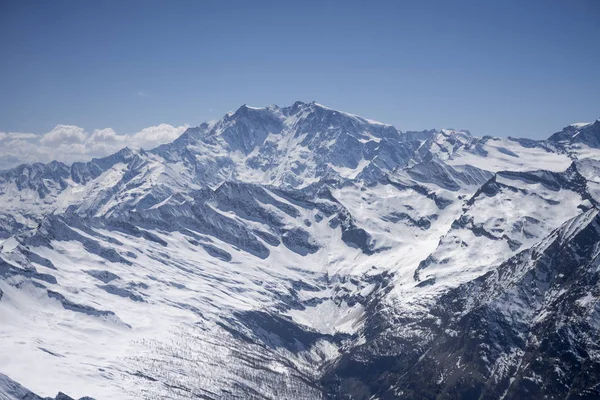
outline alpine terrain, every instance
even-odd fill
[[[432,399],[599,399],[600,387],[600,122],[573,124],[543,140],[472,136],[468,131],[447,129],[403,133],[395,127],[312,103],[297,102],[288,107],[242,107],[218,120],[189,129],[174,141],[150,150],[126,148],[108,157],[66,165],[60,162],[29,164],[0,172],[0,399]]]

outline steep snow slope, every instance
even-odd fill
[[[339,390],[355,398],[454,398],[458,395],[473,398],[595,398],[599,397],[597,344],[600,333],[598,322],[598,257],[600,238],[598,211],[594,209],[571,219],[533,247],[518,254],[482,276],[447,292],[431,310],[431,318],[416,320],[399,315],[387,323],[386,329],[375,333],[365,343],[344,355],[336,367],[324,376],[331,397]],[[422,330],[419,337],[401,336],[393,325],[410,323]]]
[[[260,108],[244,106],[212,125],[204,125],[196,130],[190,130],[172,144],[162,146],[154,151],[171,161],[185,159],[195,164],[205,175],[217,180],[230,179],[295,188],[307,186],[323,177],[354,177],[369,166],[378,170],[388,171],[399,166],[406,165],[418,144],[418,140],[410,140],[394,127],[328,108],[314,102],[309,104],[298,102],[291,106],[282,108],[275,106]]]
[[[488,267],[496,265],[520,249],[527,248],[546,235],[553,229],[568,219],[591,207],[593,200],[587,191],[585,178],[579,174],[574,165],[563,173],[554,173],[547,171],[519,172],[500,172],[483,185],[467,203],[463,213],[453,222],[452,227],[442,238],[438,247],[419,267],[415,273],[415,278],[421,286],[443,285],[454,286],[481,275]]]
[[[185,399],[185,390],[206,390],[221,395],[245,372],[249,380],[236,393],[242,396],[250,391],[285,394],[294,398],[315,398],[318,393],[304,382],[316,377],[311,365],[322,363],[338,354],[338,345],[361,329],[364,297],[381,286],[384,273],[371,265],[360,271],[347,260],[364,260],[378,247],[368,241],[368,234],[354,225],[351,214],[329,194],[316,193],[312,200],[306,192],[274,192],[254,185],[225,183],[215,190],[204,190],[194,194],[190,200],[172,198],[147,210],[131,210],[124,219],[116,213],[99,218],[70,215],[48,217],[36,231],[3,248],[0,314],[8,323],[1,328],[6,338],[0,345],[0,355],[17,346],[23,351],[0,359],[0,368],[44,396],[66,387],[77,397],[92,393],[99,398],[135,398],[141,394],[131,390],[139,385],[106,382],[154,381],[160,394],[165,383],[187,388],[175,390]],[[154,352],[177,347],[183,333],[194,339],[184,346],[199,359],[185,367],[196,375],[179,378],[164,373],[181,361],[170,352],[157,359]],[[300,336],[276,338],[277,332],[294,321]],[[240,354],[262,352],[254,367],[238,368],[250,362]],[[343,266],[341,273],[351,268],[353,275],[331,273],[330,264]],[[318,318],[331,314],[337,317],[320,326]],[[196,364],[211,358],[221,368]],[[263,348],[266,339],[273,342],[271,351]],[[131,354],[147,355],[153,364],[143,357],[132,359]],[[228,346],[215,339],[230,337]],[[239,342],[242,332],[251,342]],[[259,364],[275,370],[261,371]],[[271,326],[274,331],[256,331]],[[233,355],[224,357],[224,349]]]
[[[103,159],[95,159],[88,163],[75,163],[70,168],[60,163],[25,165],[0,173],[0,235],[6,236],[12,233],[25,231],[36,227],[44,216],[54,213],[61,213],[71,208],[77,208],[82,215],[96,214],[103,215],[109,213],[114,207],[147,206],[163,199],[174,193],[200,187],[191,178],[181,171],[176,171],[156,157],[151,156],[144,152],[126,149]]]
[[[551,135],[548,141],[560,144],[566,147],[577,145],[577,144],[584,145],[594,148],[600,148],[600,119],[590,123],[578,123],[570,125],[561,131]]]
[[[494,172],[505,170],[520,171],[527,171],[540,169],[558,172],[565,170],[570,164],[571,160],[560,147],[553,143],[523,139],[489,137],[478,138],[471,136],[468,132],[449,130],[442,130],[424,142],[419,152],[426,157],[431,154],[451,165],[469,165]]]

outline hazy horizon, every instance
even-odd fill
[[[342,3],[309,1],[300,5],[268,1],[246,2],[211,2],[109,1],[98,3],[70,1],[45,2],[0,0],[0,47],[4,62],[0,64],[0,142],[4,163],[27,154],[27,161],[47,161],[66,151],[101,156],[126,145],[150,146],[167,142],[178,136],[186,127],[221,118],[227,112],[245,104],[259,107],[316,101],[333,108],[390,124],[402,131],[449,128],[467,129],[477,136],[524,137],[542,140],[571,123],[591,122],[600,117],[600,55],[595,49],[600,38],[600,24],[596,23],[600,3],[591,0],[518,2],[513,0],[495,4],[468,0],[454,2],[414,1],[368,3],[356,0]],[[45,144],[44,148],[29,150],[32,142]]]
[[[136,132],[116,132],[113,128],[88,129],[74,125],[59,124],[49,131],[41,134],[18,132],[0,132],[0,144],[5,144],[4,148],[0,149],[0,170],[5,170],[26,163],[58,161],[68,164],[80,161],[88,161],[92,159],[107,156],[127,147],[149,150],[163,144],[172,142],[190,127],[198,126],[206,122],[214,122],[245,105],[260,108],[275,106],[283,108],[291,105],[272,104],[267,106],[259,106],[251,104],[245,104],[225,112],[222,116],[211,121],[203,121],[196,124],[188,124],[177,126],[163,123],[158,125],[144,128]],[[486,136],[471,130],[467,127],[426,127],[422,129],[408,130],[393,126],[401,132],[450,129],[468,131],[474,136]],[[367,116],[346,110],[337,110],[365,118],[372,119]],[[565,127],[561,127],[549,133],[544,139]],[[329,105],[313,101],[324,106],[329,108]],[[388,124],[385,120],[376,122]]]

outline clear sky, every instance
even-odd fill
[[[88,130],[110,127],[119,132],[137,132],[145,127],[165,123],[178,126],[216,119],[245,103],[256,106],[292,104],[295,100],[312,101],[395,125],[402,130],[449,127],[470,129],[476,135],[518,136],[542,138],[572,122],[591,121],[600,117],[600,0],[378,1],[132,1],[54,1],[0,0],[0,132],[46,133],[59,124],[77,125]]]

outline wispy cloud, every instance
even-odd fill
[[[138,91],[137,94],[137,96],[142,97],[148,97],[150,96],[147,92],[143,91]]]
[[[187,129],[188,125],[176,126],[165,124],[148,127],[131,134],[120,134],[111,128],[98,129],[88,132],[83,128],[72,125],[58,125],[50,131],[43,134],[16,132],[0,132],[0,169],[6,169],[22,163],[45,162],[56,160],[68,163],[88,160],[94,157],[102,157],[113,153],[124,147],[151,149],[159,145],[173,141]]]

